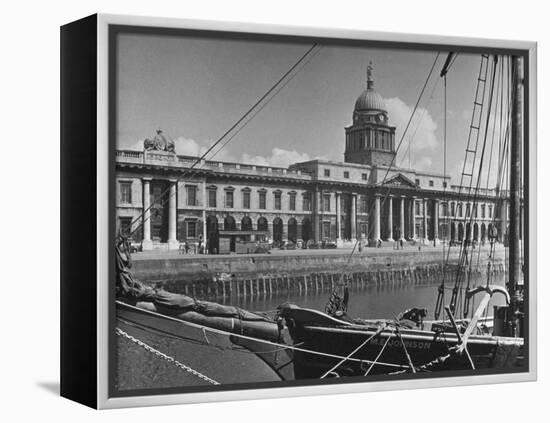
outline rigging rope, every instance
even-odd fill
[[[259,105],[289,76],[319,44],[315,43],[308,49],[290,69],[285,72],[281,78],[255,103],[247,111],[243,116],[239,119],[213,144],[207,149],[205,153],[200,156],[190,167],[187,172],[191,171],[193,169],[204,160],[209,153],[226,137],[246,119],[256,108]],[[132,221],[130,227],[131,228],[138,222],[144,218],[145,213],[151,210],[155,205],[153,202],[149,207],[142,211],[139,216]],[[134,229],[130,231],[130,237],[143,225],[143,222]],[[170,192],[170,187],[159,195],[160,199]],[[165,202],[172,196],[170,195]]]
[[[208,383],[215,385],[220,385],[220,383],[213,379],[182,363],[150,346],[144,342],[136,338],[124,331],[117,327],[116,330],[116,334],[121,337],[125,338],[138,345],[146,350],[163,359],[171,363],[190,374]]]
[[[320,378],[323,379],[330,374],[331,374],[346,361],[361,349],[369,342],[375,337],[381,333],[385,328],[385,325],[379,328],[373,335],[368,338],[356,348],[347,356],[339,362],[324,374]]]
[[[302,348],[296,345],[286,345],[260,338],[253,337],[237,333],[229,332],[208,327],[204,327],[205,330],[214,334],[220,334],[224,336],[228,336],[256,342],[276,347],[276,348],[294,351],[339,360],[346,359],[345,356]],[[163,335],[166,334],[162,331],[156,330],[146,325],[128,321],[119,317],[118,319],[125,323],[146,331],[153,331]],[[350,357],[346,360],[348,361],[371,364],[374,361],[363,359],[359,359]],[[407,368],[409,366],[391,363],[379,363],[387,367],[402,368],[400,369]],[[187,342],[190,340],[173,334],[170,337]],[[167,316],[163,315],[161,317],[181,323],[183,321]],[[212,344],[211,343],[211,347],[220,348]]]
[[[395,330],[392,330],[391,334],[389,335],[381,349],[379,353],[376,357],[374,361],[370,366],[364,375],[365,376],[367,376],[375,365],[378,364],[378,361],[383,353],[390,340],[394,334]]]
[[[395,152],[383,178],[378,184],[382,186],[386,181],[390,171],[393,166],[398,153],[420,103],[433,72],[440,55],[438,51],[421,90],[412,112],[398,144]],[[360,241],[358,236],[349,255],[341,270],[339,279],[334,290],[333,291],[325,308],[326,310],[331,303],[336,303],[335,298],[340,298],[339,291],[343,284],[342,283],[343,277],[348,267]],[[389,195],[391,188],[388,188],[379,207],[383,208],[385,202]],[[375,205],[372,203],[368,211],[368,215],[371,215]],[[366,238],[369,239],[373,229],[369,224],[369,230]],[[393,228],[389,228],[391,232]]]

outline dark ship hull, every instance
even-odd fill
[[[299,344],[301,349],[294,352],[294,371],[297,379],[349,376],[356,376],[410,372],[412,363],[416,371],[468,370],[473,367],[466,354],[457,354],[453,352],[460,341],[455,333],[399,328],[399,335],[391,324],[384,328],[375,324],[357,324],[342,321],[318,311],[292,306],[281,309],[281,316],[286,320],[294,345]],[[523,344],[522,338],[473,335],[468,338],[467,347],[475,369],[500,368],[512,368],[519,365]],[[307,353],[303,350],[319,352],[320,354]]]

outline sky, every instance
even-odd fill
[[[120,34],[118,42],[117,148],[143,150],[143,138],[153,137],[158,127],[176,142],[176,153],[184,155],[200,155],[226,131],[310,48],[310,44],[136,34]],[[356,99],[366,87],[366,66],[373,61],[374,86],[384,99],[389,113],[389,123],[396,127],[396,144],[400,140],[436,55],[435,51],[380,49],[351,46],[323,45],[288,83],[223,149],[207,159],[280,166],[316,158],[343,161],[345,142],[344,127],[351,124],[353,109]],[[426,91],[399,150],[396,165],[439,173],[444,172],[444,127],[443,80],[438,76],[448,52],[441,52]],[[447,153],[446,170],[454,183],[459,182],[465,153],[481,56],[461,53],[457,56],[447,77]],[[494,163],[490,173],[494,185]]]

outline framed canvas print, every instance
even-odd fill
[[[473,384],[535,380],[536,374],[535,175],[536,45],[531,42],[488,40],[103,15],[94,15],[61,27],[61,187],[62,191],[61,394],[86,405],[101,408]]]

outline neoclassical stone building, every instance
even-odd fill
[[[351,125],[345,128],[345,147],[344,162],[317,160],[293,164],[286,168],[206,160],[177,154],[173,144],[159,130],[153,139],[145,139],[143,151],[121,150],[116,151],[116,216],[119,229],[126,233],[132,231],[134,241],[141,241],[144,250],[159,248],[177,249],[182,241],[195,242],[202,238],[211,252],[218,251],[220,232],[231,239],[241,232],[264,234],[273,241],[330,240],[341,246],[361,238],[374,243],[379,240],[390,241],[398,238],[435,243],[445,240],[473,239],[484,243],[491,227],[497,228],[499,242],[505,239],[508,203],[493,190],[482,190],[477,201],[466,190],[451,184],[450,176],[395,167],[395,127],[389,126],[389,116],[381,96],[375,91],[370,65],[367,71],[367,86],[355,103]]]

